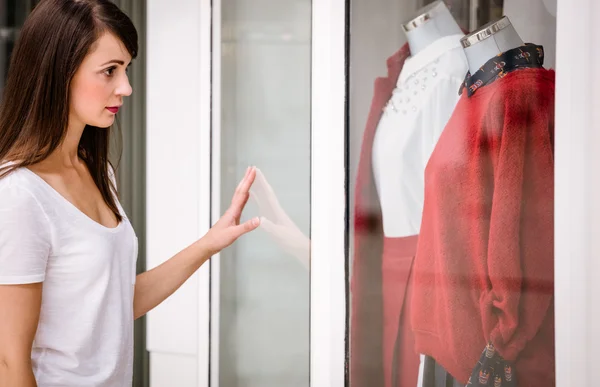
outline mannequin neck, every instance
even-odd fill
[[[405,32],[410,49],[411,55],[415,55],[437,40],[444,37],[454,35],[463,35],[462,30],[442,0],[427,7],[423,8],[417,13],[420,15],[405,24],[403,29]],[[429,19],[416,27],[417,20],[421,19],[425,16]]]
[[[468,62],[470,74],[473,74],[477,71],[488,61],[492,58],[509,50],[522,46],[524,43],[516,31],[512,24],[499,31],[498,31],[488,38],[478,42],[464,49],[465,54]]]

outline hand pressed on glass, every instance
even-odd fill
[[[257,228],[260,224],[259,218],[254,218],[245,222],[240,225],[240,219],[244,208],[249,198],[249,191],[256,177],[256,167],[249,167],[244,177],[238,185],[233,196],[232,201],[230,206],[221,218],[213,226],[204,237],[205,246],[211,254],[215,254],[232,244],[236,240],[243,235]]]
[[[201,238],[162,264],[137,276],[134,303],[134,314],[135,318],[142,316],[158,305],[173,293],[211,257],[230,245],[243,235],[257,228],[260,224],[259,218],[255,218],[240,224],[241,215],[249,197],[249,190],[256,176],[256,168],[248,168],[244,177],[236,189],[230,206],[216,224]]]

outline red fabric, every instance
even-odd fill
[[[510,73],[503,78],[480,89],[470,98],[464,93],[440,138],[427,166],[425,176],[425,203],[416,259],[413,265],[414,287],[412,321],[416,336],[416,350],[431,356],[462,383],[466,383],[487,341],[491,340],[505,360],[514,361],[519,385],[530,387],[555,386],[554,351],[553,269],[554,265],[553,207],[554,203],[554,71],[542,69],[525,69]]]
[[[387,60],[388,70],[387,77],[378,78],[375,82],[374,94],[363,138],[357,175],[354,210],[354,249],[351,278],[350,375],[350,384],[355,387],[384,387],[382,335],[383,317],[381,268],[383,249],[383,237],[381,212],[371,168],[373,139],[384,107],[391,96],[404,63],[410,54],[408,45],[404,45],[400,50]]]
[[[385,387],[416,387],[418,380],[418,374],[420,361],[419,356],[415,351],[415,343],[414,336],[410,322],[410,297],[412,292],[411,279],[411,271],[417,247],[418,236],[399,238],[384,238],[383,262],[382,267],[383,311],[383,359],[384,381]],[[397,374],[396,383],[393,383],[393,374]]]

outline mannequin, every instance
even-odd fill
[[[513,26],[508,17],[504,17],[497,21],[489,23],[478,30],[464,37],[461,41],[469,66],[470,73],[473,74],[477,71],[488,61],[495,56],[509,50],[524,45],[523,41]]]
[[[403,31],[405,32],[412,56],[416,55],[433,42],[442,37],[462,34],[461,28],[451,14],[445,3],[441,0],[438,0],[433,3],[417,11],[418,16],[403,24]]]
[[[421,147],[422,155],[414,174],[420,182],[426,161],[435,144],[435,140],[443,128],[458,100],[457,91],[468,69],[466,60],[459,41],[465,35],[442,0],[439,0],[417,11],[417,15],[403,25],[411,55],[399,75],[393,95],[389,98],[385,113],[380,117],[373,145],[373,172],[381,201],[385,237],[404,237],[418,234],[419,218],[422,203],[416,203],[403,201],[402,186],[404,182],[399,179],[398,163],[415,165],[414,160],[405,160],[399,153],[403,152],[403,146],[409,145],[397,129],[407,124],[432,132],[430,139],[424,143],[413,144],[415,149]],[[421,104],[426,100],[443,96],[444,102],[436,105],[432,111],[422,113],[430,117],[437,117],[429,122],[427,118],[416,124],[412,121],[419,118]],[[413,196],[420,197],[418,185]],[[407,213],[416,213],[415,217],[406,216]],[[443,91],[436,87],[442,83]]]
[[[461,91],[461,97],[430,158],[425,175],[425,193],[419,241],[413,270],[416,282],[426,286],[415,288],[412,300],[412,320],[417,351],[427,354],[423,387],[462,386],[468,384],[515,386],[550,387],[555,386],[554,363],[553,252],[554,101],[555,79],[554,71],[543,68],[544,51],[542,46],[524,43],[508,18],[504,17],[462,38],[461,43],[470,68]]]
[[[382,220],[382,230],[375,235],[384,248],[379,257],[375,257],[377,249],[355,254],[355,262],[366,261],[372,270],[379,269],[382,282],[370,280],[366,286],[374,288],[381,283],[383,318],[382,354],[384,387],[414,387],[418,385],[421,356],[415,352],[413,335],[410,326],[410,299],[412,290],[411,269],[417,243],[422,210],[423,177],[426,164],[438,138],[459,99],[458,91],[468,69],[460,41],[464,34],[443,1],[436,2],[418,11],[418,16],[403,24],[411,54],[395,77],[386,79],[393,93],[386,95],[387,105],[383,113],[376,116],[372,111],[364,138],[374,136],[372,141],[365,139],[359,167],[371,172],[376,190],[374,199],[380,203],[376,216]],[[378,385],[371,381],[355,380],[351,375],[352,383],[359,385]],[[370,331],[371,339],[375,341],[374,331],[382,329],[380,325]],[[370,148],[368,152],[372,157],[366,156],[365,148]],[[380,97],[376,86],[376,100]],[[359,208],[357,214],[365,209]],[[361,289],[353,291],[359,293]]]

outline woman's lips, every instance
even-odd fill
[[[116,107],[107,107],[106,109],[110,111],[111,113],[115,114],[119,111],[119,107],[118,106]]]

